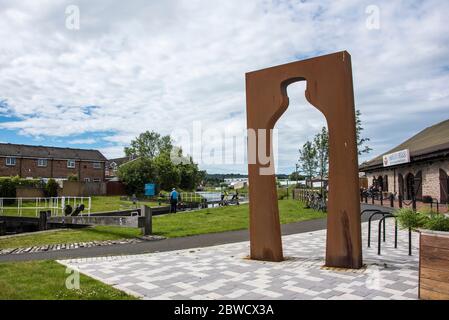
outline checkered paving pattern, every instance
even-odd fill
[[[285,261],[276,263],[247,260],[250,243],[246,242],[194,249],[129,256],[64,260],[59,262],[83,273],[134,295],[147,299],[330,299],[418,299],[418,234],[413,233],[413,255],[408,257],[408,232],[399,230],[398,249],[394,248],[393,234],[394,226],[391,219],[387,224],[387,241],[382,244],[382,255],[377,256],[377,223],[373,224],[371,249],[366,247],[367,224],[362,224],[365,268],[360,270],[339,270],[324,268],[325,230],[284,236],[283,241]]]

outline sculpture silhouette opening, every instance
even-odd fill
[[[354,97],[353,90],[351,60],[350,54],[344,51],[247,73],[246,77],[247,123],[248,131],[268,133],[262,141],[262,134],[249,135],[248,148],[248,159],[250,206],[250,240],[251,244],[250,255],[252,259],[271,261],[283,261],[283,255],[275,176],[267,167],[273,166],[272,138],[269,132],[273,129],[276,122],[287,109],[289,102],[286,89],[289,84],[299,81],[306,80],[305,96],[310,103],[324,114],[327,122],[329,134],[329,186],[326,247],[326,267],[362,268],[361,227],[358,170],[358,159],[356,139]],[[269,152],[270,164],[260,160],[258,154],[266,151]]]

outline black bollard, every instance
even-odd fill
[[[0,236],[5,235],[6,233],[6,221],[0,221]]]
[[[392,207],[393,209],[394,205],[394,195],[392,194],[390,194],[390,207]]]
[[[400,195],[398,196],[399,208],[402,208],[403,206],[402,199],[402,195]]]
[[[47,211],[40,211],[38,226],[38,230],[41,231],[47,230]]]
[[[409,229],[409,256],[413,255],[412,254],[412,232],[410,227]]]

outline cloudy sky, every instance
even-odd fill
[[[151,1],[147,0],[113,1],[55,1],[48,0],[0,1],[0,142],[63,146],[98,149],[108,157],[123,156],[123,147],[140,132],[151,129],[164,134],[174,134],[174,129],[190,137],[190,141],[200,139],[206,151],[222,145],[225,132],[233,133],[237,152],[243,148],[242,140],[246,123],[244,72],[347,49],[352,57],[356,108],[361,110],[366,136],[371,138],[372,153],[360,159],[361,161],[386,151],[427,126],[449,118],[449,1],[347,1],[220,0]],[[290,107],[278,123],[278,172],[292,172],[298,156],[298,148],[325,124],[323,116],[305,101],[304,94],[305,82],[289,85]],[[234,164],[223,163],[214,158],[215,162],[196,159],[204,169],[214,173],[246,172],[246,166],[240,161]],[[193,135],[196,127],[201,134]]]

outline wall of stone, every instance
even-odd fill
[[[399,192],[399,175],[402,174],[404,182],[404,186],[406,183],[406,177],[410,172],[415,176],[420,170],[422,174],[422,196],[428,195],[437,200],[440,201],[440,185],[439,172],[440,168],[449,173],[449,159],[442,161],[437,161],[430,163],[426,163],[418,165],[414,164],[410,164],[396,169],[395,175],[393,169],[383,169],[372,172],[367,172],[368,184],[369,186],[373,185],[373,180],[381,175],[383,178],[386,174],[388,177],[388,191],[393,193],[395,192]],[[403,190],[405,191],[405,185]]]

